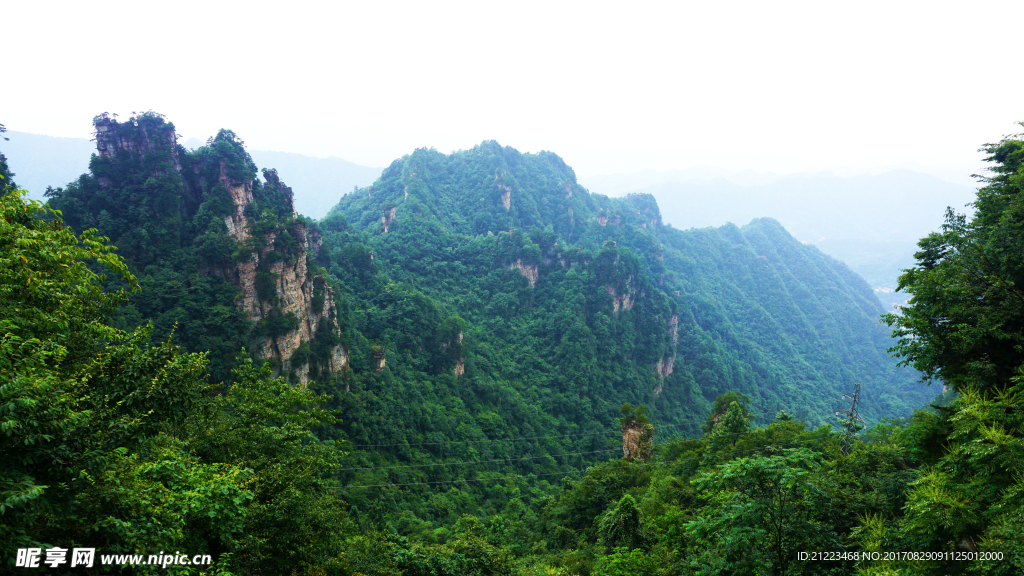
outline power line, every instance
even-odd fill
[[[509,457],[489,460],[467,461],[453,461],[425,464],[370,467],[358,467],[340,468],[336,471],[379,470],[383,470],[407,468],[417,468],[441,466],[450,466],[512,461],[522,461],[548,457],[567,456],[602,453],[617,452],[619,448],[582,452],[528,456],[513,458]],[[658,446],[670,446],[692,441],[700,441],[700,438],[684,438],[669,442],[662,443]],[[720,434],[718,438],[751,434],[751,431]]]
[[[491,442],[510,442],[524,440],[532,440],[544,438],[557,438],[586,437],[607,434],[607,430],[601,432],[559,435],[546,435],[505,439],[489,439],[465,441],[455,441],[433,442],[411,443],[371,444],[362,444],[352,445],[351,448],[382,447],[386,447],[405,446],[409,447],[416,446],[439,445],[454,444],[471,444]],[[685,425],[680,424],[662,426],[656,430],[667,428],[677,428]]]
[[[557,454],[550,454],[534,456],[526,456],[519,458],[513,458],[511,457],[488,460],[468,461],[457,461],[426,464],[408,465],[404,465],[381,467],[363,467],[341,468],[336,471],[367,470],[381,470],[403,468],[414,468],[440,466],[457,465],[511,461],[522,461],[540,458],[589,454],[616,452],[620,450],[618,447],[614,449]]]
[[[488,478],[463,479],[444,481],[433,481],[402,483],[396,483],[365,485],[356,485],[334,486],[327,488],[334,489],[413,486],[418,485],[436,485],[491,481],[492,480],[515,479],[525,479],[546,476],[563,475],[586,470],[583,468],[575,468],[570,470],[559,472],[525,475],[512,475]],[[718,452],[714,454],[736,454],[761,451],[774,446],[769,445],[758,448]],[[802,441],[794,440],[787,443],[808,443],[817,441],[821,439],[808,439]],[[694,460],[701,454],[684,459],[679,459],[672,462],[676,463]],[[679,443],[692,439],[685,439],[675,443]]]
[[[332,489],[357,488],[382,487],[393,487],[402,486],[425,485],[452,484],[457,483],[480,482],[515,478],[519,478],[523,479],[543,476],[562,475],[580,470],[578,469],[568,471],[551,473],[535,474],[525,476],[521,475],[513,475],[500,477],[469,479],[463,479],[447,481],[435,481],[404,483],[378,484],[372,485],[352,485],[328,487]]]

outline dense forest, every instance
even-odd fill
[[[275,169],[258,170],[238,136],[225,129],[192,152],[177,144],[173,124],[149,112],[124,121],[97,116],[97,148],[88,173],[34,203],[19,192],[4,161],[0,230],[0,450],[0,539],[4,563],[14,566],[16,549],[92,546],[107,554],[148,554],[171,549],[214,556],[210,574],[460,575],[465,574],[1014,574],[1022,568],[1019,391],[1022,366],[1018,254],[1022,140],[1012,137],[986,148],[994,171],[979,192],[973,220],[950,213],[940,231],[921,241],[916,265],[900,279],[910,306],[885,318],[869,287],[842,263],[796,241],[774,220],[686,232],[664,225],[650,195],[613,199],[588,193],[557,154],[523,154],[493,142],[447,156],[424,148],[394,162],[372,186],[351,192],[319,223],[295,214],[291,192]],[[63,568],[72,573],[157,573],[159,566]],[[950,390],[929,404],[939,391],[916,382],[922,373]],[[891,346],[907,366],[887,356]]]

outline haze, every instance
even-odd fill
[[[962,4],[867,2],[835,4],[816,2],[651,3],[643,5],[529,2],[505,3],[239,3],[17,2],[5,6],[6,85],[0,119],[10,130],[57,136],[89,137],[92,116],[104,111],[122,114],[152,109],[169,116],[183,138],[205,139],[223,127],[234,129],[252,149],[339,157],[366,166],[382,166],[420,146],[452,152],[491,138],[524,151],[552,150],[560,154],[581,176],[710,165],[731,169],[786,173],[842,169],[857,171],[910,162],[966,176],[982,168],[977,147],[1016,130],[1024,114],[1019,102],[1020,77],[1006,73],[1016,50],[1017,26],[1024,9],[1020,3],[998,2]]]

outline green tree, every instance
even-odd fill
[[[644,550],[637,548],[631,550],[629,547],[619,547],[614,549],[613,553],[601,558],[595,572],[595,576],[652,576],[658,573],[658,558],[647,554]]]
[[[900,339],[895,351],[926,376],[950,383],[958,396],[949,406],[918,414],[906,431],[912,450],[928,463],[908,492],[905,513],[895,528],[875,521],[860,534],[873,547],[898,546],[934,550],[999,550],[1009,561],[973,568],[988,573],[1018,573],[1024,566],[1024,544],[1021,540],[1021,452],[1024,440],[1024,423],[1019,415],[1024,396],[1024,247],[1024,140],[1018,134],[982,148],[992,166],[977,194],[972,219],[949,210],[942,231],[920,241],[916,264],[900,278],[900,289],[913,295],[901,315],[891,314],[885,318]],[[947,573],[957,567],[946,561],[912,564],[917,573]]]
[[[974,217],[970,219],[949,209],[941,231],[921,240],[915,257],[918,263],[900,277],[899,290],[911,294],[909,302],[899,313],[884,316],[899,341],[894,351],[927,377],[949,382],[956,389],[968,386],[994,387],[1006,385],[1024,360],[1024,196],[1024,141],[1021,136],[1012,136],[982,148],[992,166],[990,176],[981,178],[985,185],[978,190]]]
[[[150,346],[151,327],[128,333],[108,326],[109,316],[137,283],[109,245],[89,230],[77,237],[55,212],[23,198],[23,193],[8,192],[0,198],[0,456],[0,541],[3,564],[13,563],[13,550],[28,546],[95,546],[105,553],[149,553],[170,548],[222,556],[237,574],[259,574],[272,565],[274,573],[344,573],[341,544],[349,531],[342,505],[330,488],[340,455],[332,445],[319,442],[311,431],[334,420],[331,412],[318,406],[330,398],[269,377],[269,369],[244,361],[235,369],[235,383],[220,391],[208,385],[207,360],[204,354],[186,354],[168,341]],[[98,263],[121,276],[122,290],[104,291],[103,278],[89,267]],[[154,573],[160,569],[135,567],[131,573]]]
[[[9,187],[13,189],[17,189],[17,187],[13,180],[14,173],[9,168],[6,157],[0,152],[0,190]],[[7,131],[4,125],[0,123],[0,135]],[[5,140],[9,139],[6,137],[1,137]]]
[[[733,404],[736,404],[738,410],[745,419],[752,419],[753,417],[747,406],[750,401],[746,395],[733,391],[729,391],[716,397],[711,410],[702,429],[706,433],[712,432],[718,424],[732,408]],[[734,416],[731,420],[731,426],[736,427]]]
[[[812,483],[812,471],[819,466],[816,456],[803,448],[774,456],[759,456],[732,460],[698,476],[693,482],[709,502],[686,527],[686,532],[694,541],[693,568],[705,574],[758,573],[781,576],[800,572],[799,565],[793,570],[798,551],[817,550],[842,550],[842,545],[828,526],[816,517],[815,511],[826,496]]]
[[[285,573],[300,567],[307,570],[326,567],[340,568],[341,543],[350,530],[342,503],[332,486],[334,469],[338,468],[341,455],[332,445],[319,442],[312,431],[321,425],[335,422],[334,413],[322,407],[330,398],[305,388],[290,386],[283,377],[272,379],[269,365],[255,366],[251,358],[243,358],[234,371],[235,381],[196,409],[184,427],[191,447],[204,461],[224,463],[251,472],[250,488],[253,501],[245,510],[233,561],[241,573],[247,574],[270,570],[276,573]]]
[[[645,550],[649,548],[649,538],[641,522],[641,514],[633,495],[625,494],[614,507],[606,512],[599,520],[599,534],[606,547],[610,548],[625,547],[630,550],[639,548]]]
[[[23,198],[23,193],[9,191],[0,198],[0,433],[0,454],[6,466],[0,478],[0,539],[6,564],[15,547],[93,543],[112,553],[191,545],[198,549],[227,548],[239,528],[242,508],[247,496],[245,470],[198,462],[181,439],[168,435],[205,393],[205,360],[200,356],[181,355],[171,344],[146,347],[147,331],[126,334],[105,324],[108,314],[126,298],[126,289],[111,293],[102,289],[102,277],[91,270],[87,263],[97,263],[120,275],[126,287],[136,283],[110,246],[88,231],[77,237],[56,213]]]

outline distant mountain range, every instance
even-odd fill
[[[295,195],[295,208],[301,214],[318,219],[326,215],[327,211],[336,204],[342,195],[356,187],[369,186],[379,177],[382,169],[358,165],[336,157],[318,158],[283,152],[251,150],[250,154],[259,166],[279,169],[279,173],[286,177],[285,183],[292,188]],[[47,186],[62,187],[88,171],[90,157],[95,151],[95,144],[86,138],[64,138],[11,131],[6,133],[10,141],[0,143],[0,151],[7,157],[19,186],[29,191],[32,198],[41,200]],[[186,148],[195,149],[205,144],[194,138],[183,143]]]
[[[355,188],[369,186],[380,176],[382,169],[358,165],[336,157],[318,158],[287,152],[251,150],[249,153],[258,166],[277,169],[285,183],[293,189],[295,208],[298,213],[317,219],[323,218],[332,207],[336,205],[341,196]],[[193,138],[183,143],[187,148],[194,149],[205,144]]]
[[[632,192],[650,193],[657,199],[665,222],[681,229],[715,227],[731,222],[742,225],[762,216],[777,219],[794,237],[844,262],[868,281],[887,310],[906,299],[894,291],[901,270],[912,265],[917,240],[940,227],[947,205],[961,212],[974,197],[974,187],[968,186],[969,176],[916,165],[891,170],[843,177],[834,173],[787,175],[767,172],[735,171],[706,166],[670,171],[648,171],[581,178],[580,183],[595,193],[616,197]],[[259,166],[277,168],[284,182],[293,189],[295,208],[300,213],[318,220],[347,192],[373,184],[383,169],[358,165],[336,157],[316,158],[294,153],[252,150],[250,154]],[[8,131],[9,142],[0,142],[0,149],[8,158],[18,184],[40,200],[47,186],[63,186],[88,171],[88,161],[96,146],[85,138],[63,138]],[[182,144],[193,150],[205,144],[193,137]]]
[[[42,200],[47,186],[62,187],[88,171],[90,157],[95,151],[95,144],[86,138],[67,138],[47,136],[13,131],[4,133],[10,141],[0,141],[0,152],[7,157],[9,165],[15,174],[14,179],[19,187],[29,191],[32,199]]]
[[[580,180],[593,192],[619,196],[632,192],[649,193],[657,199],[665,222],[682,229],[722,226],[730,221],[741,225],[759,217],[770,217],[779,221],[795,238],[845,262],[871,285],[886,308],[905,301],[904,295],[893,292],[902,269],[912,266],[917,241],[941,226],[946,208],[952,207],[959,212],[970,211],[965,205],[974,199],[974,188],[917,171],[898,169],[880,173],[841,177],[831,173],[784,175],[770,173],[734,172],[708,167],[684,171],[617,174]]]

